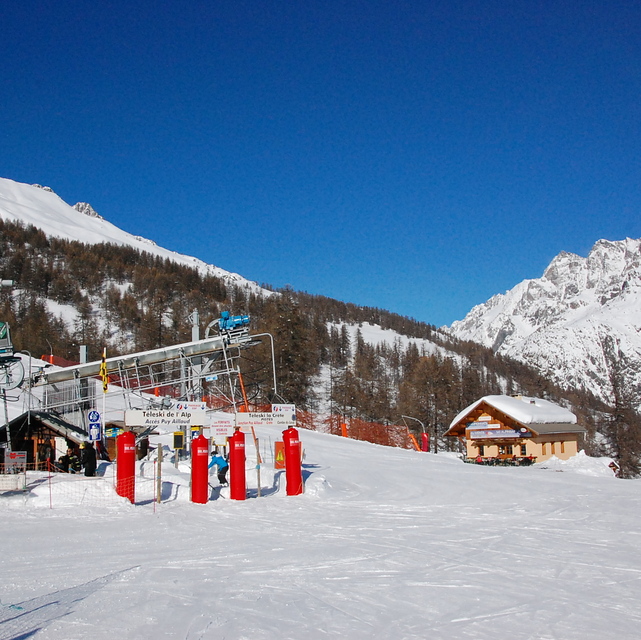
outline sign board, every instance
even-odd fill
[[[27,451],[9,451],[5,453],[5,473],[9,474],[18,473],[23,473],[26,471],[27,459]]]
[[[532,437],[532,432],[525,430],[520,431],[504,429],[500,430],[492,429],[488,429],[484,430],[476,430],[470,431],[470,439],[491,439],[514,438],[528,438]]]
[[[204,433],[205,436],[213,439],[216,445],[224,445],[226,442],[228,437],[232,437],[235,427],[235,414],[220,412],[213,412],[208,415],[210,423],[209,427],[205,428]]]
[[[206,411],[207,407],[206,402],[198,401],[186,402],[183,401],[179,402],[174,402],[172,405],[172,409],[179,411]]]
[[[273,425],[273,414],[271,413],[235,413],[235,420],[236,426],[242,429],[251,429],[251,427]]]
[[[279,413],[267,412],[265,413],[236,413],[236,426],[242,429],[248,429],[259,426],[291,426],[295,421],[295,416],[290,413]]]
[[[214,444],[219,445],[225,445],[227,441],[233,434],[234,429],[230,429],[222,428],[218,427],[215,431],[213,428],[209,430],[208,435],[206,429],[204,435],[213,441]]]
[[[205,410],[125,410],[125,426],[153,427],[173,429],[205,425],[207,419]]]
[[[106,437],[113,438],[117,437],[118,436],[125,431],[120,427],[115,427],[111,426],[113,427],[106,427],[105,432]]]
[[[96,410],[89,410],[87,413],[87,417],[89,428],[89,437],[90,441],[94,442],[100,440],[101,428],[101,417],[100,413]]]
[[[175,450],[178,449],[183,449],[184,447],[184,433],[180,431],[173,433],[173,447]]]
[[[477,421],[479,422],[474,422],[466,423],[466,428],[486,429],[500,429],[501,425],[497,423],[494,424],[482,421]]]
[[[286,422],[279,422],[275,424],[296,424],[296,406],[293,404],[272,404],[272,413],[276,416],[282,417]]]
[[[277,441],[273,444],[275,445],[274,466],[274,469],[285,469],[285,456],[284,441]]]
[[[236,423],[235,418],[235,414],[231,413],[219,412],[213,412],[209,414],[209,423],[211,428],[228,428],[232,430],[232,433]]]

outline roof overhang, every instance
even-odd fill
[[[81,444],[89,439],[87,433],[78,427],[66,421],[58,415],[37,411],[32,411],[24,413],[10,421],[8,425],[0,426],[0,432],[4,431],[6,433],[8,426],[12,439],[20,435],[31,425],[38,423],[45,426],[54,432],[67,439],[77,444]]]

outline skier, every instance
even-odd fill
[[[219,483],[223,486],[227,486],[227,480],[226,476],[229,466],[227,460],[216,452],[213,452],[208,468],[209,469],[216,465],[218,470],[217,471],[217,475]]]

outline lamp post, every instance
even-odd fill
[[[421,425],[422,430],[422,434],[426,432],[424,423],[418,419],[410,416],[403,415],[400,417],[407,419],[413,420],[417,422]]]
[[[260,334],[252,335],[252,337],[257,337],[269,336],[271,345],[272,367],[273,383],[274,396],[278,397],[277,387],[277,383],[275,362],[274,341],[273,336],[269,333],[262,333]]]
[[[429,442],[424,423],[418,419],[410,416],[402,415],[402,419],[408,419],[413,420],[417,422],[421,425],[422,435],[422,445],[426,447],[423,451],[429,452]]]
[[[30,419],[31,415],[31,387],[32,379],[31,381],[32,367],[32,356],[29,350],[21,350],[20,353],[29,356],[28,381],[28,391],[27,402],[28,424],[29,430],[31,425]]]

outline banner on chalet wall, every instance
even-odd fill
[[[491,423],[483,421],[479,421],[473,422],[466,423],[466,429],[482,429],[486,430],[491,429],[501,429],[501,425],[498,423]]]
[[[532,432],[525,430],[491,429],[487,429],[483,430],[476,430],[470,431],[470,439],[491,439],[514,438],[528,438],[532,437]]]

